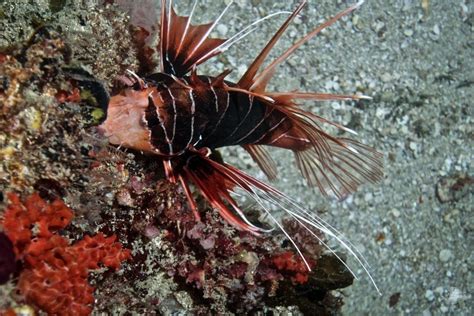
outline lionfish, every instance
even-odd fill
[[[305,6],[306,1],[302,1],[284,22],[237,82],[226,81],[229,69],[216,76],[197,75],[197,66],[221,53],[255,29],[255,25],[273,15],[258,20],[228,39],[211,38],[210,35],[230,3],[215,22],[201,25],[190,24],[196,3],[188,16],[178,16],[170,3],[162,0],[158,47],[147,47],[149,52],[155,50],[160,54],[160,72],[142,77],[130,72],[135,81],[110,99],[106,119],[100,128],[112,144],[151,154],[162,161],[167,179],[174,183],[180,183],[196,220],[200,221],[200,214],[190,186],[192,184],[227,222],[238,229],[258,234],[270,231],[252,223],[232,195],[237,190],[242,191],[255,200],[287,237],[310,270],[310,266],[298,246],[269,209],[268,203],[278,206],[337,256],[316,231],[336,240],[354,256],[376,286],[368,270],[368,264],[359,252],[335,229],[315,214],[307,210],[276,189],[223,162],[214,155],[215,149],[226,146],[240,145],[247,151],[270,180],[277,176],[276,165],[267,150],[266,145],[292,150],[296,159],[296,164],[309,185],[317,187],[324,195],[333,195],[342,199],[364,182],[381,180],[382,174],[381,153],[353,139],[333,136],[324,131],[322,124],[328,124],[347,132],[356,133],[349,129],[303,109],[296,101],[357,100],[368,97],[362,96],[293,91],[289,92],[271,92],[266,89],[277,68],[296,50],[329,26],[361,6],[363,1],[354,4],[317,27],[264,67],[263,63],[290,23]],[[351,269],[340,259],[351,273]]]

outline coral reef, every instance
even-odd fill
[[[303,297],[314,290],[319,293],[312,302],[308,300],[301,304],[296,299],[285,301],[285,306],[293,305],[326,313],[337,310],[340,306],[340,301],[334,298],[328,290],[351,285],[352,277],[338,260],[329,260],[333,256],[322,256],[322,247],[313,248],[314,240],[306,245],[316,253],[303,250],[315,272],[309,273],[303,262],[279,234],[258,236],[236,230],[228,225],[217,213],[210,210],[201,213],[202,222],[197,222],[187,206],[184,194],[179,187],[162,180],[162,171],[155,167],[149,157],[142,157],[140,162],[145,176],[133,175],[116,194],[117,211],[113,221],[119,224],[115,228],[127,230],[128,238],[145,245],[134,258],[134,266],[124,274],[128,280],[136,280],[130,285],[136,296],[143,295],[142,302],[127,302],[127,307],[134,310],[189,311],[199,314],[232,312],[237,314],[255,312],[273,305],[278,306],[288,295],[287,288],[293,288],[294,298]],[[110,299],[98,302],[98,310],[108,311],[114,299],[122,297],[110,289],[100,294]],[[302,233],[295,238],[302,242],[309,237]],[[329,263],[335,269],[331,273],[325,267]],[[168,286],[172,280],[173,284],[164,292],[163,285]],[[146,281],[153,275],[153,285]],[[288,228],[296,231],[295,224]],[[206,209],[205,205],[200,203],[201,209]]]

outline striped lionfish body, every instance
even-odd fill
[[[250,94],[238,91],[229,91],[226,87],[236,87],[233,83],[225,82],[218,78],[200,76],[180,78],[181,82],[176,82],[174,78],[163,76],[158,81],[156,74],[153,81],[147,81],[155,88],[150,90],[148,106],[145,112],[145,119],[147,126],[151,133],[150,141],[156,154],[171,157],[182,155],[191,146],[196,149],[207,148],[212,150],[221,147],[235,145],[271,145],[286,148],[296,148],[307,147],[307,139],[298,139],[292,130],[291,120],[285,114]]]
[[[208,37],[218,21],[203,25],[191,25],[191,17],[177,16],[171,5],[162,0],[160,35],[159,45],[156,49],[160,56],[160,72],[141,78],[134,74],[137,82],[111,98],[106,119],[101,128],[111,143],[155,155],[162,160],[168,180],[182,184],[195,218],[200,221],[200,213],[192,194],[190,184],[194,185],[225,220],[239,229],[259,234],[265,230],[251,223],[230,194],[237,189],[243,191],[258,202],[278,227],[282,227],[261,201],[266,201],[280,206],[304,228],[314,234],[312,230],[320,230],[337,240],[353,254],[365,269],[365,265],[340,234],[314,214],[304,209],[282,193],[262,182],[223,162],[214,160],[211,153],[216,148],[234,145],[242,145],[270,179],[275,178],[277,174],[276,167],[265,147],[272,146],[288,149],[294,152],[297,165],[309,185],[316,186],[325,195],[331,194],[341,198],[354,191],[362,182],[379,180],[382,176],[381,155],[371,148],[351,139],[333,136],[325,132],[322,126],[328,124],[345,131],[352,132],[346,128],[305,110],[297,104],[297,100],[357,100],[364,96],[301,92],[269,92],[265,88],[275,72],[277,66],[284,62],[294,51],[324,29],[360,6],[362,1],[341,12],[306,35],[265,67],[262,66],[269,53],[291,22],[303,8],[305,0],[298,6],[259,54],[238,82],[230,82],[225,79],[230,70],[214,77],[198,75],[196,66],[219,54],[248,33],[249,29],[266,18],[259,20],[227,40]],[[299,249],[291,237],[283,230],[286,235],[306,262]]]

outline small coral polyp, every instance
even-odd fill
[[[74,213],[60,199],[48,203],[36,193],[31,195],[22,202],[17,194],[9,194],[10,203],[5,211],[2,225],[5,233],[12,241],[17,259],[23,261],[24,267],[20,274],[17,287],[27,302],[50,314],[75,315],[89,315],[92,310],[94,288],[88,282],[89,271],[97,269],[102,266],[116,270],[120,268],[121,262],[131,257],[130,251],[123,248],[114,235],[107,237],[101,232],[94,236],[86,236],[72,245],[68,239],[58,234],[59,230],[65,228],[71,221]]]

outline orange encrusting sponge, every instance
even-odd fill
[[[65,228],[70,222],[74,213],[60,200],[56,200],[51,203],[45,201],[36,193],[31,195],[22,203],[16,194],[9,194],[10,203],[6,208],[2,225],[5,233],[13,243],[17,259],[24,261],[24,268],[19,276],[18,287],[27,302],[50,314],[73,315],[89,315],[92,310],[94,288],[88,284],[88,274],[90,270],[98,269],[100,265],[117,270],[120,266],[121,262],[130,258],[131,254],[129,250],[123,248],[114,235],[107,237],[100,233],[94,236],[87,236],[71,245],[68,239],[57,234],[58,230]]]

